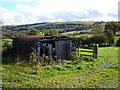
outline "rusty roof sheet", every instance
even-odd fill
[[[50,37],[52,36],[39,36],[31,35],[27,35],[25,36],[21,36],[16,38],[16,39],[23,40],[28,40],[28,41],[40,39]]]
[[[70,39],[69,37],[63,36],[43,36],[29,35],[25,35],[27,36],[22,36],[15,38],[16,40],[25,41],[35,41],[39,39],[43,39],[56,40],[67,39],[65,38]]]

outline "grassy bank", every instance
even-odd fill
[[[26,66],[22,66],[15,64],[3,64],[2,67],[2,73],[3,87],[6,88],[117,88],[118,86],[118,48],[114,47],[102,47],[104,48],[99,48],[99,59],[94,59],[94,60],[88,57],[89,58],[86,58],[84,57],[79,60],[71,61],[59,61],[58,63],[54,63],[50,65],[44,66],[41,69],[37,70],[32,68],[32,67],[25,65]],[[84,52],[80,52],[86,54],[90,53],[85,51],[84,49]]]

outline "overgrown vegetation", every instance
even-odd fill
[[[91,59],[90,60],[89,55],[88,58],[83,55],[82,57],[72,61],[60,61],[62,60],[55,62],[57,63],[52,63],[48,65],[43,66],[41,69],[36,69],[26,65],[21,66],[21,64],[4,64],[2,65],[3,69],[2,68],[3,76],[3,87],[6,88],[118,88],[118,48],[108,47],[99,48],[99,59]],[[82,51],[85,55],[85,51],[86,50]],[[91,52],[86,52],[86,56],[87,54]]]

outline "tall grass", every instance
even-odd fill
[[[21,88],[19,87],[26,88],[117,88],[118,86],[118,48],[112,47],[107,47],[103,48],[99,48],[99,59],[94,59],[87,57],[82,56],[82,57],[72,61],[65,61],[67,60],[62,61],[60,60],[55,63],[44,66],[39,70],[37,68],[37,70],[27,65],[23,66],[21,66],[17,64],[4,64],[2,65],[3,87],[6,88]]]

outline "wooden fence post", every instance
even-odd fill
[[[93,54],[93,58],[97,59],[98,57],[98,45],[97,43],[94,47]]]

